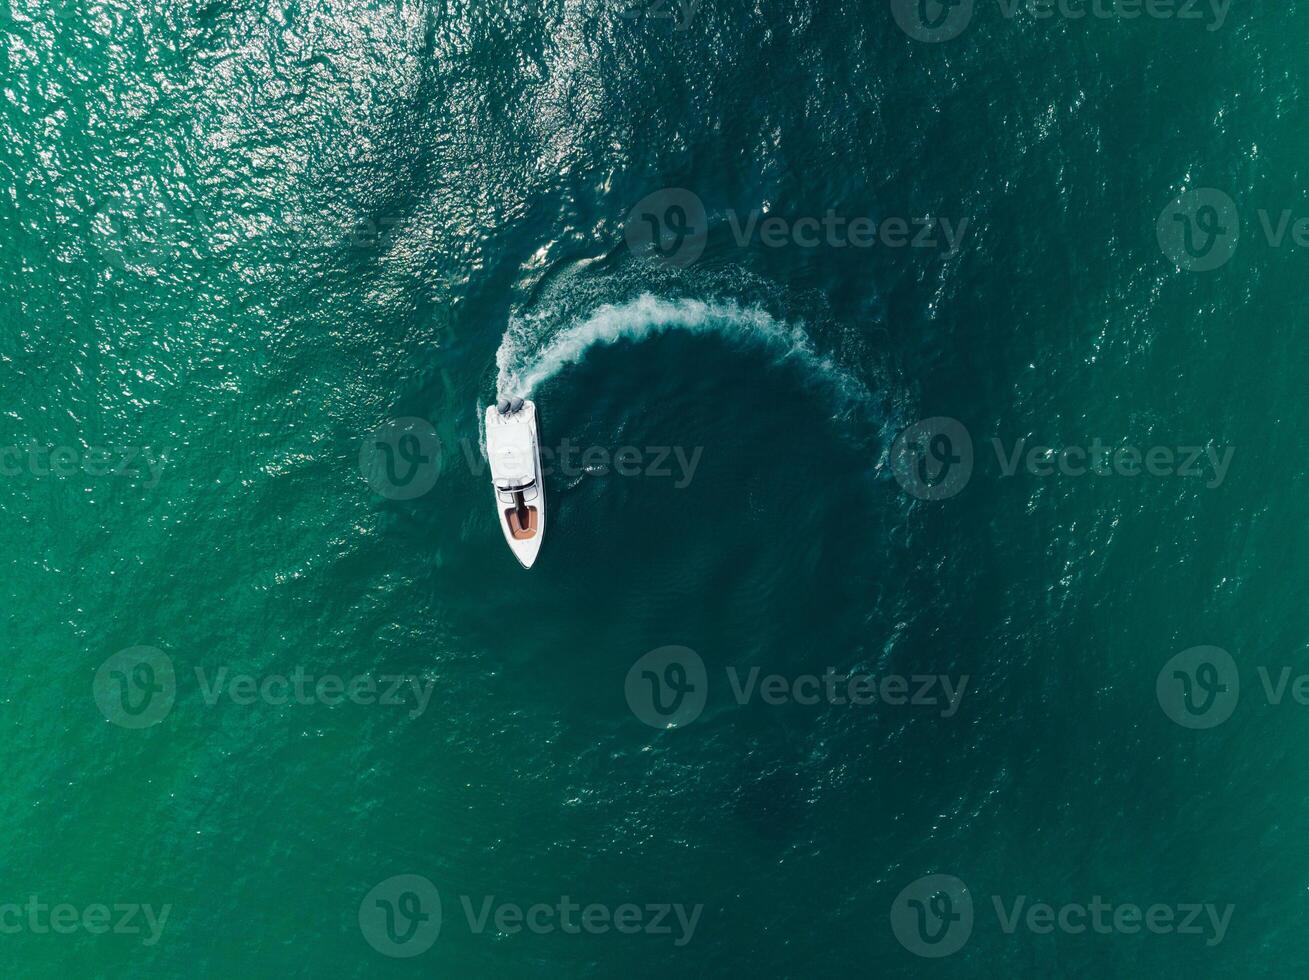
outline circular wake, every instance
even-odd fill
[[[761,309],[744,308],[732,302],[709,302],[691,299],[666,300],[647,293],[625,303],[601,305],[584,320],[551,335],[549,317],[540,315],[513,318],[497,352],[497,392],[528,397],[538,386],[571,365],[579,364],[593,347],[629,340],[636,342],[672,330],[711,334],[762,346],[776,352],[779,360],[795,361],[816,377],[835,387],[845,398],[864,403],[868,394],[862,383],[831,360],[818,353],[803,328],[780,321]]]

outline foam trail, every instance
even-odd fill
[[[687,299],[665,300],[646,293],[630,302],[600,306],[585,320],[559,332],[535,353],[528,320],[512,323],[497,353],[497,392],[530,396],[536,387],[568,366],[581,362],[592,347],[611,344],[621,340],[639,341],[675,329],[698,333],[718,333],[777,348],[784,357],[796,359],[815,372],[825,375],[847,394],[863,394],[861,385],[829,360],[818,355],[803,329],[779,321],[760,309],[745,309],[735,304]]]

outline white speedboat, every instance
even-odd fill
[[[530,568],[537,558],[545,528],[544,492],[536,407],[531,400],[500,398],[497,404],[488,406],[485,417],[487,451],[493,482],[498,520],[508,545],[524,568]]]

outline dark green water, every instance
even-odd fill
[[[1300,976],[1309,964],[1305,777],[1296,761],[1309,716],[1294,694],[1306,658],[1303,289],[1307,12],[1302,4],[1136,8],[924,7],[951,39],[916,40],[913,4],[704,1],[691,7],[603,4],[5,1],[0,79],[0,621],[3,625],[0,965],[16,977]],[[532,394],[543,418],[549,527],[537,567],[523,573],[500,538],[479,450],[481,410],[500,388]],[[1022,455],[1030,446],[1089,447],[1157,452],[1152,474],[1120,453],[1086,472]],[[882,681],[871,704],[820,694],[828,670]],[[915,704],[916,676],[944,677],[959,698]],[[733,688],[771,674],[798,683],[795,699]],[[902,451],[907,425],[953,419]]]

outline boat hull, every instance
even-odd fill
[[[540,443],[536,407],[532,401],[525,401],[521,409],[509,415],[501,415],[496,405],[487,406],[486,415],[487,448],[492,470],[492,493],[501,532],[512,553],[523,568],[531,568],[539,555],[546,527],[545,491],[542,475]],[[507,493],[502,486],[517,486],[529,476],[533,485],[523,493]]]

